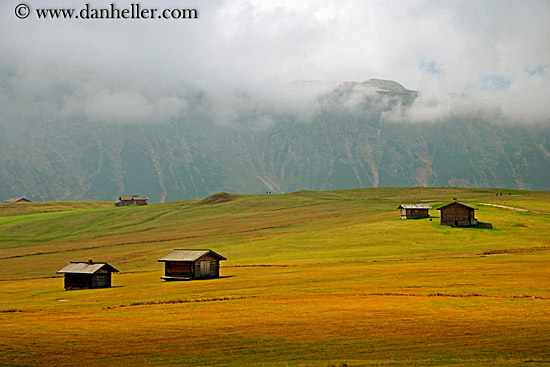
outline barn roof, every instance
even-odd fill
[[[452,205],[456,205],[455,204],[474,210],[478,210],[478,209],[469,205],[456,201],[450,203],[440,207],[435,210],[441,210]]]
[[[182,249],[176,249],[171,252],[158,260],[159,262],[170,261],[195,261],[204,256],[209,255],[214,257],[220,260],[226,260],[226,258],[222,256],[211,250],[205,249],[190,250]]]
[[[58,274],[67,273],[93,274],[102,268],[104,268],[109,271],[114,272],[120,272],[110,265],[106,263],[101,263],[79,262],[71,262],[57,272]]]
[[[11,198],[5,201],[5,203],[13,203],[21,201],[25,201],[29,202],[31,201],[23,197],[18,197],[16,198]]]
[[[141,197],[137,195],[121,195],[119,198],[119,200],[123,201],[128,200],[149,200],[149,198],[147,197]]]
[[[432,207],[428,204],[400,204],[397,209],[432,209]]]

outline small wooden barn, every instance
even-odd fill
[[[91,259],[86,262],[71,262],[56,273],[61,274],[65,274],[64,288],[68,290],[81,289],[104,288],[111,287],[111,273],[119,271],[107,263],[94,263]]]
[[[165,263],[165,275],[160,279],[169,280],[186,280],[219,277],[220,260],[226,260],[226,258],[211,250],[205,249],[194,250],[176,249],[171,252],[157,261]]]
[[[115,206],[120,207],[120,206],[139,205],[148,205],[148,202],[146,202],[150,199],[146,197],[141,197],[138,195],[121,195],[119,198],[119,202],[115,203]]]
[[[32,201],[23,197],[19,197],[17,198],[12,198],[5,201],[5,203],[17,203],[26,202],[30,202]]]
[[[425,218],[429,217],[429,210],[433,208],[428,204],[402,204],[397,207],[400,211],[401,219],[410,219]]]
[[[447,225],[456,227],[465,226],[474,226],[478,224],[475,215],[475,210],[478,209],[468,205],[457,201],[455,201],[438,208],[436,209],[441,212],[441,216],[440,225]]]

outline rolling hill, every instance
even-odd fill
[[[550,254],[550,193],[501,189],[417,188],[382,188],[335,191],[301,191],[284,195],[239,195],[219,194],[200,200],[180,201],[146,206],[117,208],[107,202],[60,202],[0,204],[0,255],[2,295],[0,302],[0,364],[7,366],[142,365],[366,366],[371,365],[462,365],[466,366],[543,365],[549,361],[550,291],[547,266]],[[156,260],[175,248],[210,248],[226,257],[218,279],[184,282],[162,282],[163,266]],[[453,228],[439,225],[436,209],[431,211],[432,218],[401,221],[397,207],[402,202],[428,202],[434,207],[449,201],[453,196],[478,208],[476,216],[483,225],[477,228]],[[63,279],[54,273],[68,262],[90,259],[112,264],[122,272],[113,276],[113,288],[79,291],[63,291]],[[528,209],[521,212],[503,207]]]

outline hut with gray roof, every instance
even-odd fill
[[[59,274],[65,274],[64,287],[67,290],[100,288],[106,288],[111,287],[111,272],[119,272],[116,268],[106,263],[94,263],[91,259],[86,262],[71,262],[57,272]]]
[[[11,198],[5,201],[5,203],[15,203],[30,202],[32,201],[24,197],[18,197],[16,198]]]
[[[115,203],[116,208],[117,207],[123,206],[138,205],[148,205],[148,202],[149,198],[147,197],[142,197],[138,195],[122,195],[120,196],[119,197],[119,202]]]
[[[186,280],[210,278],[215,278],[219,276],[220,261],[227,258],[209,249],[195,249],[191,250],[187,249],[176,249],[171,252],[157,261],[165,263],[165,275],[160,278],[168,281],[177,280]]]
[[[402,204],[397,207],[400,211],[401,219],[412,219],[425,218],[429,217],[429,210],[433,208],[428,204]]]

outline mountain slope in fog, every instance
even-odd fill
[[[230,121],[212,98],[200,92],[190,95],[185,115],[168,123],[124,125],[78,121],[11,121],[0,124],[0,199],[23,195],[33,200],[116,200],[121,193],[146,195],[154,202],[203,197],[214,192],[225,191],[239,193],[290,192],[302,189],[318,190],[388,186],[448,186],[501,187],[550,190],[550,129],[548,124],[519,125],[500,121],[498,112],[484,113],[483,104],[463,96],[450,96],[446,103],[453,108],[435,118],[426,113],[439,108],[438,102],[392,81],[372,79],[361,83],[291,82],[286,87],[296,96],[314,96],[298,107],[286,109],[279,104],[263,104],[246,94],[238,94],[239,107],[232,107]]]

